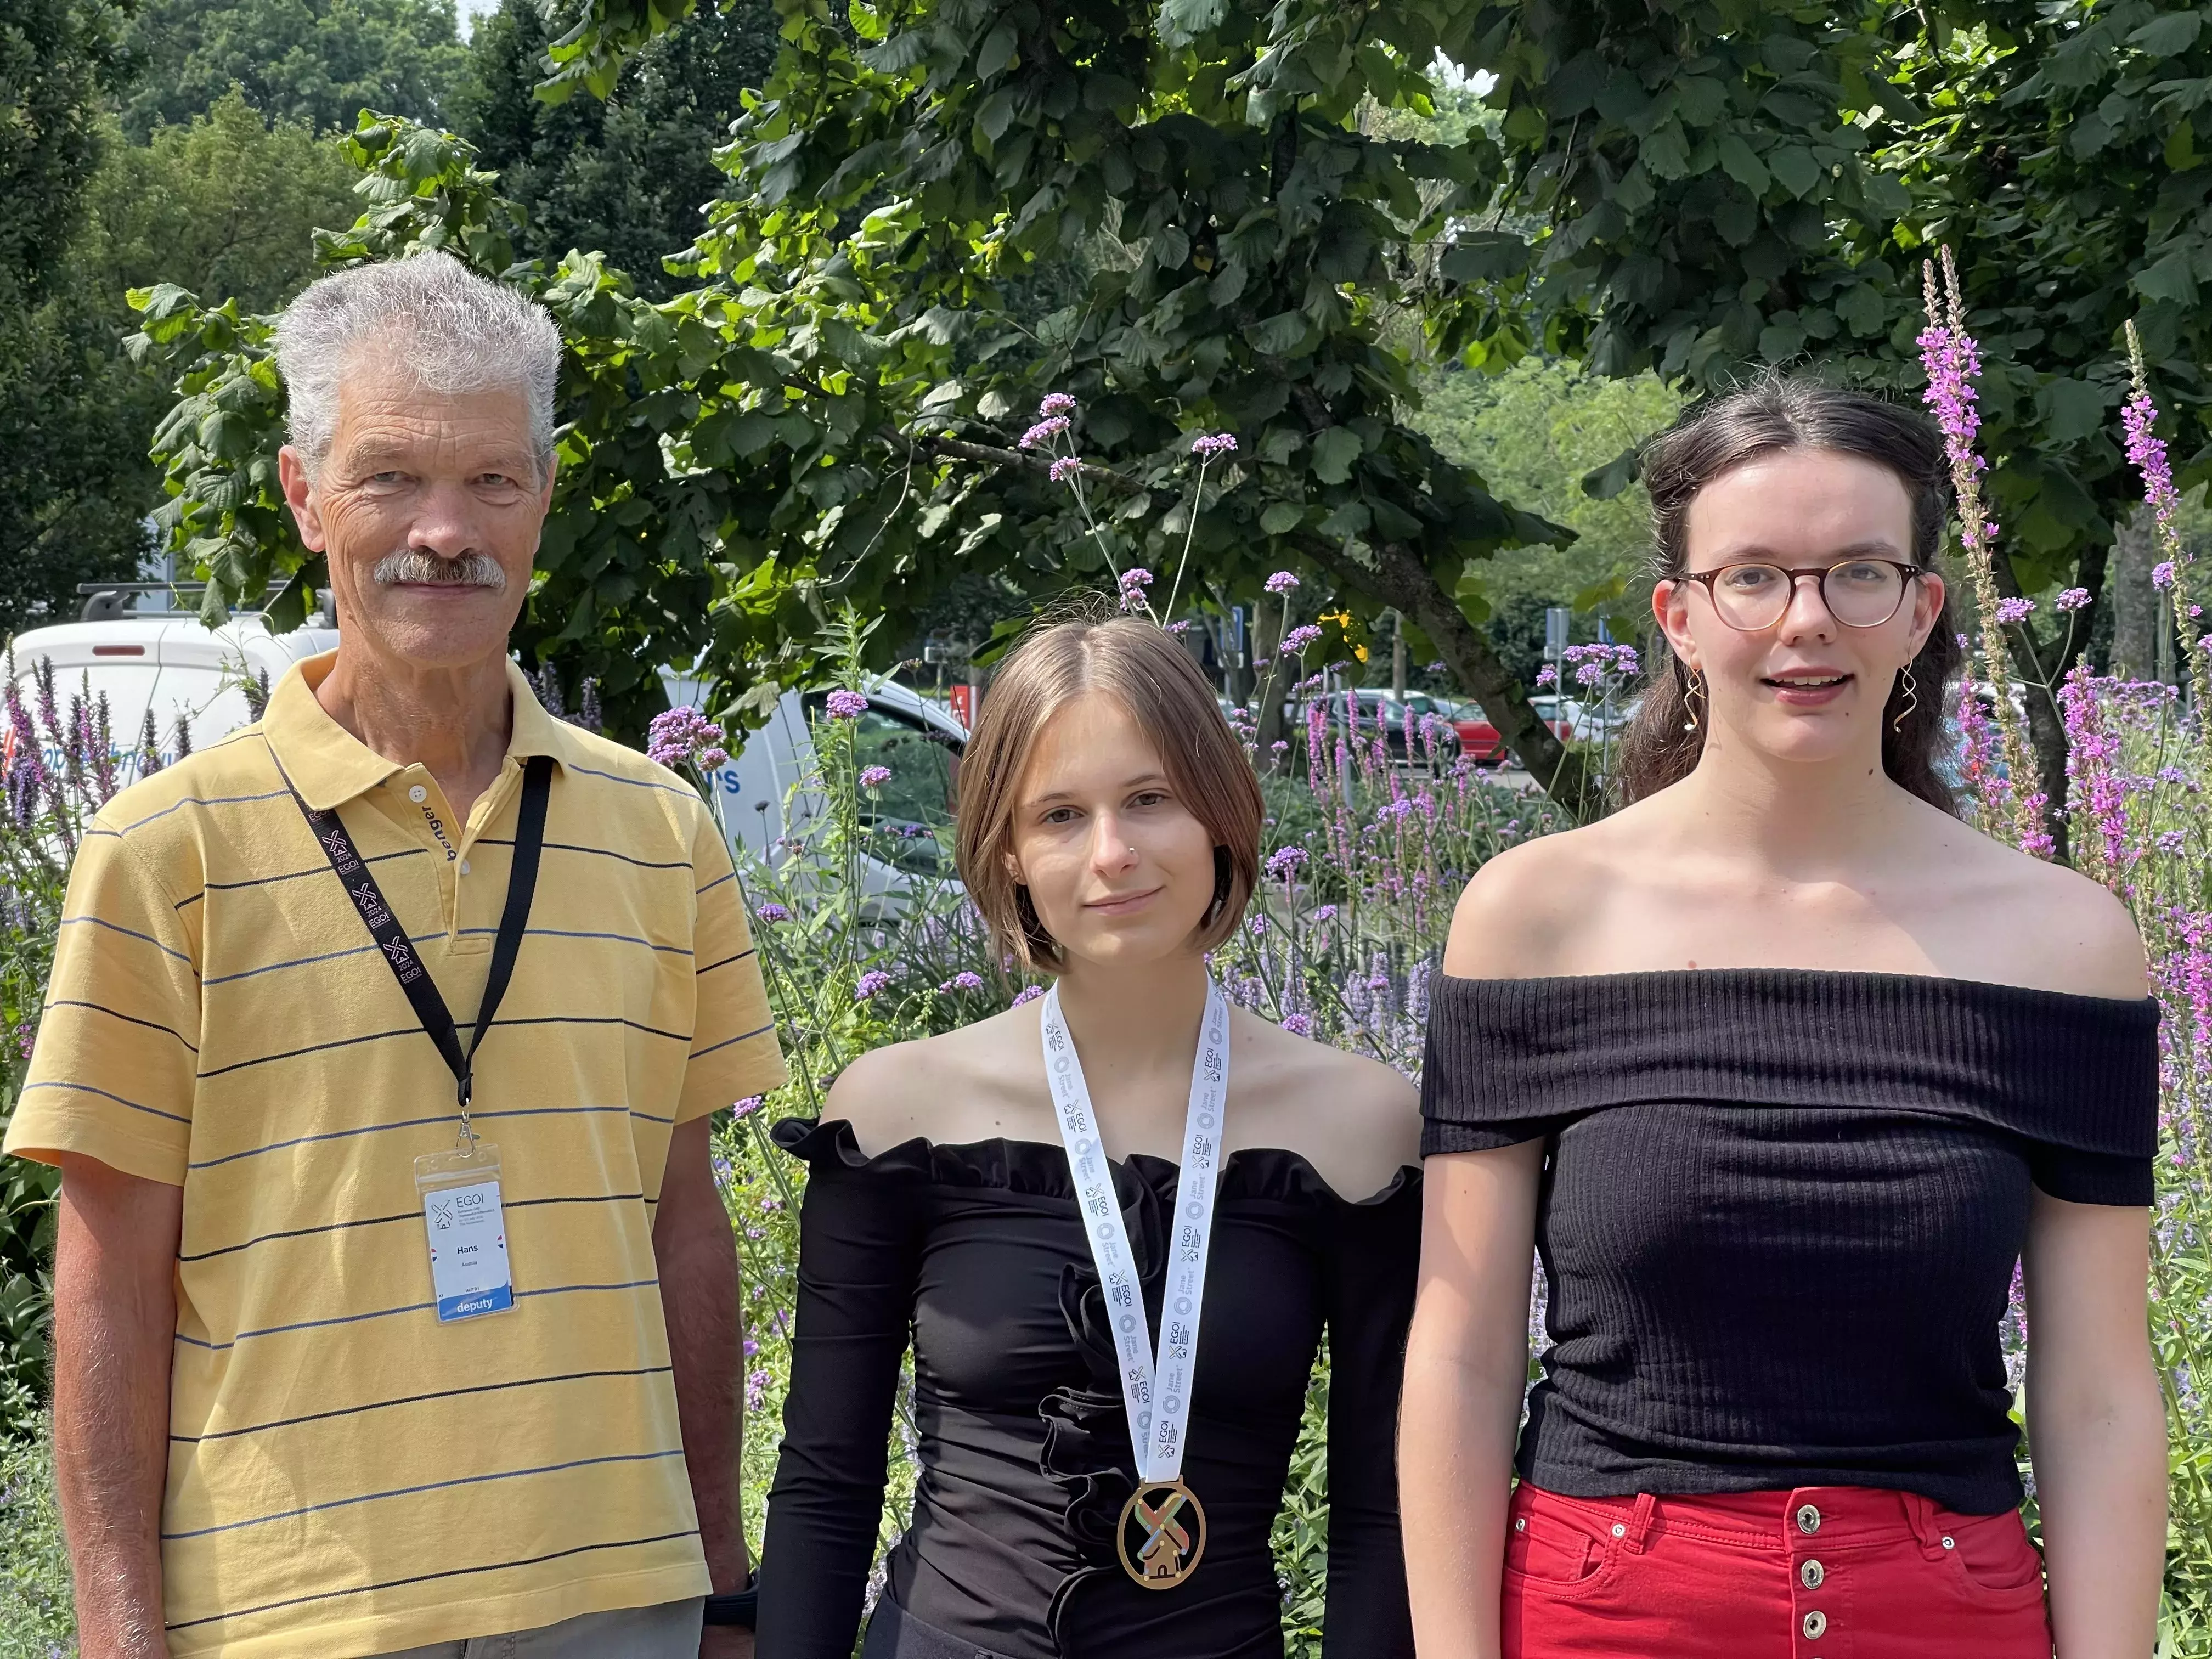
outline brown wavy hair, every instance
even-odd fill
[[[1873,462],[1896,475],[1911,501],[1911,560],[1936,571],[1951,503],[1948,463],[1936,425],[1917,411],[1802,376],[1778,376],[1692,408],[1645,447],[1640,470],[1650,501],[1656,550],[1650,573],[1657,582],[1678,580],[1687,567],[1686,521],[1691,503],[1703,489],[1729,471],[1763,456],[1799,449],[1828,451]],[[1917,687],[1917,704],[1896,724],[1909,699],[1894,686],[1883,712],[1882,763],[1889,778],[1915,796],[1954,816],[1959,805],[1944,771],[1953,739],[1946,718],[1950,687],[1964,660],[1948,591],[1929,635],[1910,666]],[[1653,653],[1643,701],[1622,741],[1617,778],[1624,803],[1640,799],[1678,781],[1695,769],[1703,750],[1706,723],[1688,730],[1688,675],[1681,659],[1662,642]]]
[[[1121,702],[1158,752],[1176,794],[1208,829],[1215,846],[1216,891],[1193,945],[1211,951],[1234,932],[1257,882],[1264,808],[1256,777],[1208,682],[1175,638],[1147,620],[1118,616],[1111,619],[1063,621],[1034,629],[1009,654],[985,695],[959,767],[956,848],[960,877],[1003,951],[1028,969],[1057,975],[1064,967],[1059,945],[1043,928],[1027,892],[1006,868],[1019,787],[1041,732],[1055,714],[1075,697],[1095,690]]]

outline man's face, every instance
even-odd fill
[[[553,483],[550,463],[541,481],[532,451],[527,398],[520,387],[452,394],[425,391],[405,369],[371,362],[347,377],[330,452],[311,480],[301,456],[288,445],[279,457],[283,488],[307,548],[325,554],[341,628],[364,631],[382,650],[425,667],[458,667],[501,653],[525,596]]]

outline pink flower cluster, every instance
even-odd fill
[[[1201,434],[1193,441],[1190,450],[1203,461],[1209,461],[1218,456],[1235,453],[1237,448],[1237,440],[1231,434],[1223,433],[1212,434]]]
[[[858,784],[864,789],[876,789],[890,781],[892,775],[890,768],[879,765],[872,765],[861,769],[858,775]]]
[[[865,696],[844,688],[830,690],[826,699],[826,712],[832,720],[853,720],[867,710],[868,702]]]
[[[1024,450],[1049,447],[1052,440],[1069,429],[1070,421],[1066,416],[1054,416],[1037,422],[1026,430],[1018,441],[1018,447]]]
[[[1280,648],[1283,653],[1292,654],[1301,654],[1322,638],[1322,629],[1316,625],[1306,624],[1292,629],[1283,640]]]
[[[1150,570],[1141,568],[1133,568],[1121,574],[1119,579],[1119,595],[1121,611],[1125,613],[1133,613],[1146,609],[1147,603],[1146,591],[1155,580]]]
[[[1287,569],[1272,574],[1264,585],[1266,592],[1279,595],[1287,594],[1299,586],[1299,578]]]
[[[729,760],[723,726],[708,719],[696,708],[686,704],[654,717],[647,727],[647,755],[654,763],[672,768],[689,764],[702,771],[712,771]]]
[[[2036,609],[2035,601],[2026,598],[2007,598],[2000,600],[1996,611],[1996,621],[2002,626],[2023,623]]]

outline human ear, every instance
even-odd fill
[[[1693,584],[1681,580],[1662,578],[1654,587],[1651,599],[1653,614],[1661,630],[1686,668],[1695,672],[1698,665],[1695,645],[1690,627],[1688,594]]]
[[[302,543],[310,551],[327,552],[327,538],[320,519],[319,504],[302,456],[289,443],[280,448],[278,459],[281,489],[297,524]]]
[[[1941,574],[1929,572],[1913,582],[1914,603],[1907,661],[1917,659],[1932,631],[1942,609],[1947,592],[1946,585]]]

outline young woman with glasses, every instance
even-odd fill
[[[1251,1659],[1283,1653],[1281,1587],[1271,1545],[1323,1334],[1329,1355],[1326,1648],[1334,1659],[1413,1659],[1391,1441],[1418,1256],[1420,1121],[1413,1087],[1388,1066],[1306,1040],[1220,1000],[1206,956],[1238,926],[1258,874],[1263,803],[1252,769],[1188,652],[1149,621],[1120,618],[1042,628],[1010,654],[986,695],[959,774],[958,866],[999,949],[1053,981],[1050,994],[950,1033],[860,1055],[834,1085],[823,1121],[779,1124],[775,1140],[811,1166],[801,1218],[797,1318],[781,1455],[769,1507],[757,1632],[760,1659],[850,1659],[882,1534],[888,1441],[903,1435],[916,1479],[860,1650],[866,1659]],[[902,1407],[902,1358],[912,1352],[910,1407]]]
[[[1653,610],[1670,649],[1625,742],[1622,811],[1596,824],[1515,849],[1482,869],[1458,907],[1432,1016],[1425,1086],[1426,1192],[1421,1284],[1408,1351],[1401,1437],[1405,1531],[1419,1652],[1441,1659],[1600,1656],[1903,1659],[2137,1659],[2153,1647],[2165,1535],[2166,1431],[2146,1331],[2147,1218],[2157,1124],[2155,1016],[2139,942],[2122,907],[2090,881],[2002,846],[1959,821],[1945,774],[1960,647],[1936,560],[1948,509],[1940,440],[1917,414],[1820,385],[1782,380],[1731,395],[1685,417],[1645,454],[1661,562]],[[1999,1325],[2019,1264],[2030,1333],[2024,1401],[2045,1552],[2028,1541]],[[1524,1405],[1532,1243],[1548,1287],[1543,1375]]]

